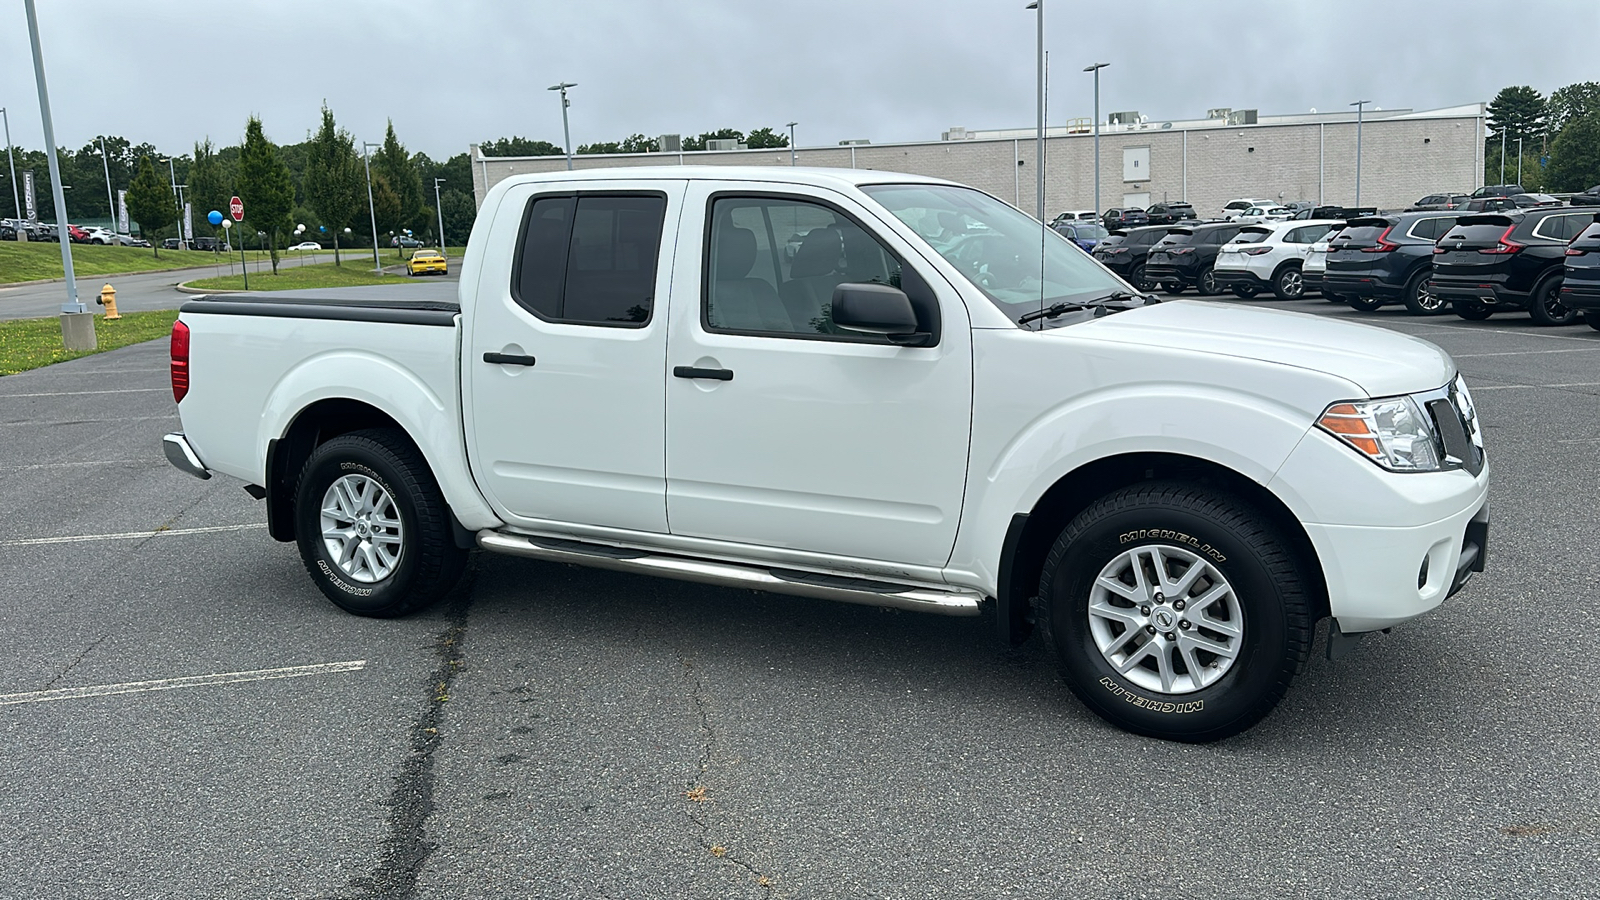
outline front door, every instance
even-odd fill
[[[666,310],[685,182],[649,180],[528,185],[511,188],[491,224],[462,356],[467,442],[474,475],[493,508],[510,524],[568,523],[662,533],[666,532],[663,385],[667,327]]]
[[[761,555],[859,571],[900,571],[947,564],[961,512],[971,420],[972,365],[969,322],[959,298],[914,249],[853,199],[820,188],[772,193],[733,183],[692,183],[685,207],[697,210],[682,227],[668,347],[667,410],[668,521],[673,535],[756,545]],[[901,286],[918,310],[920,327],[937,335],[930,346],[905,347],[841,330],[829,318],[833,288],[841,282],[878,282]]]

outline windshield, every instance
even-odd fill
[[[1057,302],[1088,302],[1128,288],[1062,235],[1017,210],[975,189],[946,185],[864,185],[861,189],[917,233],[1011,319]]]

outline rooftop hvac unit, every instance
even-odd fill
[[[734,151],[746,149],[746,145],[735,139],[708,139],[706,149],[712,151]]]
[[[839,146],[870,145],[870,139],[851,139],[839,141]]]
[[[1238,109],[1229,113],[1227,120],[1227,125],[1240,125],[1257,124],[1258,109]]]
[[[1206,118],[1209,120],[1216,119],[1228,120],[1232,112],[1232,108],[1225,108],[1212,108],[1207,110]]]
[[[659,152],[670,152],[674,153],[682,151],[682,140],[680,134],[661,134],[658,139]]]
[[[1110,125],[1122,125],[1133,124],[1139,121],[1140,115],[1138,111],[1121,111],[1108,113],[1107,123]]]
[[[942,140],[948,141],[963,140],[969,139],[965,127],[953,127],[941,134]]]

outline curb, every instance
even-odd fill
[[[108,278],[117,278],[131,276],[193,271],[199,269],[210,269],[216,266],[210,265],[202,266],[185,266],[176,268],[164,269],[142,270],[91,275],[76,275],[77,280]],[[65,277],[15,282],[0,283],[0,290],[16,287],[40,285],[65,282]]]

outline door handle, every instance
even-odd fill
[[[503,365],[534,366],[536,362],[536,358],[530,355],[508,354],[496,352],[485,352],[482,357],[484,362]]]
[[[712,368],[701,368],[689,366],[676,366],[672,372],[675,377],[691,379],[709,379],[723,381],[732,381],[734,373],[730,369]]]

